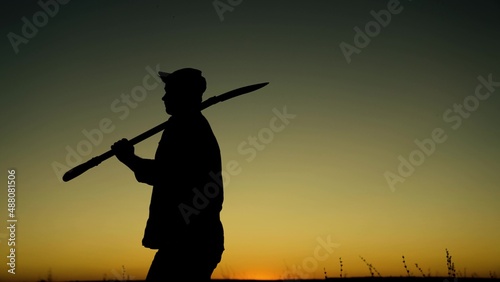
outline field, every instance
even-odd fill
[[[354,277],[350,278],[337,278],[315,279],[309,279],[301,280],[297,279],[293,280],[248,280],[226,279],[214,279],[211,281],[230,282],[232,281],[237,282],[267,282],[290,281],[312,282],[325,281],[330,281],[363,282],[367,282],[398,281],[411,282],[415,281],[428,282],[457,282],[461,281],[468,282],[487,282],[500,281],[500,279],[496,278],[473,278],[469,277],[461,278],[435,277]],[[67,281],[70,282],[99,282],[97,281]],[[139,282],[143,282],[143,280],[128,280],[126,281]],[[41,282],[45,280],[39,281]]]

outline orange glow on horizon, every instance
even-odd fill
[[[280,277],[274,273],[267,272],[263,271],[261,272],[255,271],[257,272],[252,272],[251,274],[241,275],[234,275],[236,276],[229,279],[234,280],[265,280],[263,281],[272,280],[278,280],[282,278]],[[226,279],[224,278],[220,278],[213,276],[212,279]]]

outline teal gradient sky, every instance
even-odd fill
[[[0,162],[6,184],[8,169],[16,169],[17,182],[16,275],[8,274],[7,257],[7,184],[0,193],[0,281],[33,281],[45,278],[50,269],[55,280],[116,279],[123,265],[130,276],[143,280],[155,252],[140,246],[152,189],[136,182],[133,174],[113,157],[70,182],[61,182],[61,174],[72,166],[67,157],[74,149],[81,163],[108,150],[117,139],[133,137],[167,119],[161,99],[164,87],[149,74],[157,68],[169,72],[188,66],[201,69],[208,83],[205,98],[253,83],[270,82],[265,88],[203,110],[219,141],[227,174],[223,218],[227,248],[213,278],[279,278],[285,275],[308,278],[339,275],[339,256],[348,276],[369,276],[369,271],[360,256],[372,263],[383,276],[406,275],[401,256],[435,275],[447,275],[445,249],[450,251],[458,271],[487,277],[490,271],[500,274],[500,174],[500,112],[500,86],[482,87],[480,94],[492,93],[462,116],[453,108],[472,100],[481,77],[500,83],[499,3],[495,1],[399,1],[400,12],[392,14],[389,22],[347,61],[339,46],[343,42],[355,46],[355,27],[362,29],[375,19],[371,13],[386,9],[390,1],[242,1],[220,18],[211,1],[72,1],[60,7],[26,44],[19,44],[17,53],[8,38],[14,33],[22,37],[23,16],[30,21],[43,8],[35,1],[2,1],[0,78],[2,82]],[[414,140],[427,140],[438,127],[445,137],[407,178],[391,188],[384,175],[389,171],[397,175],[399,163],[419,149]],[[138,156],[153,158],[159,136],[154,136],[135,146]],[[109,122],[108,131],[87,149],[81,146],[91,143],[83,132],[94,132],[103,120]],[[144,78],[151,87],[141,99],[127,103],[122,98],[144,84]],[[330,249],[320,242],[331,242]]]

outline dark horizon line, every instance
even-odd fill
[[[211,279],[211,281],[228,281],[251,282],[266,282],[289,281],[329,281],[343,279],[348,279],[351,281],[382,281],[389,280],[393,281],[396,279],[400,280],[403,279],[407,281],[431,281],[442,282],[446,281],[450,282],[459,281],[467,281],[471,282],[478,281],[500,281],[500,278],[482,277],[456,277],[454,278],[446,276],[433,276],[429,277],[415,276],[402,276],[389,276],[385,277],[367,276],[345,277],[329,277],[325,278],[305,279],[292,279],[294,278],[286,279],[215,279]],[[116,282],[120,281],[141,282],[145,282],[145,280],[137,280],[131,279],[129,280],[52,280],[55,282],[99,282],[103,281]],[[48,282],[44,279],[38,279],[40,280],[24,281],[25,282]]]

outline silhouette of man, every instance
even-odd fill
[[[201,113],[202,96],[206,88],[206,82],[200,71],[192,68],[184,68],[169,74],[162,72],[158,73],[165,84],[165,94],[162,99],[165,105],[166,111],[170,116],[160,139],[154,159],[144,159],[135,155],[133,145],[125,138],[113,144],[111,148],[117,158],[134,172],[137,181],[153,186],[148,218],[142,241],[144,247],[158,250],[155,255],[145,281],[208,281],[221,258],[224,248],[224,233],[220,217],[223,201],[223,190],[220,148],[207,119]]]

